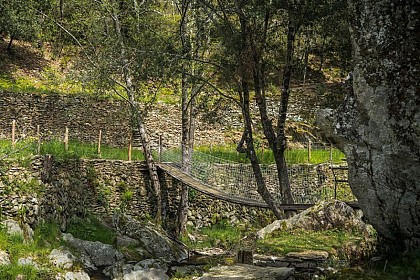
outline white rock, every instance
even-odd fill
[[[59,249],[53,249],[50,254],[49,256],[50,262],[51,263],[59,268],[68,269],[72,268],[75,260],[76,260],[75,256],[68,250],[64,247],[60,247]]]
[[[67,280],[90,280],[90,278],[88,274],[82,271],[78,272],[67,272],[64,279]]]
[[[10,261],[8,253],[4,251],[0,250],[0,265],[6,265],[10,264]]]
[[[25,265],[32,266],[36,268],[39,268],[39,265],[35,262],[34,261],[31,256],[26,258],[19,258],[18,261],[18,265],[24,266]]]
[[[170,279],[168,275],[166,275],[164,270],[152,268],[150,269],[133,271],[128,274],[123,275],[123,280],[168,280]]]

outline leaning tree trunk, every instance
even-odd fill
[[[419,85],[420,61],[419,47],[420,43],[420,7],[418,0],[404,1],[385,0],[381,1],[352,0],[348,2],[353,16],[351,24],[354,64],[353,83],[353,94],[346,97],[346,102],[338,112],[324,110],[319,116],[319,121],[325,131],[338,142],[346,154],[349,167],[349,179],[351,187],[366,217],[388,244],[401,249],[420,248],[420,89]]]
[[[163,211],[162,200],[161,187],[158,175],[157,168],[152,155],[150,144],[145,127],[143,121],[138,117],[135,124],[138,130],[142,145],[143,151],[148,169],[152,185],[155,193],[156,201],[156,209],[155,220],[157,224],[160,224],[162,219],[162,209]],[[138,114],[138,109],[133,109],[136,110],[133,114]]]
[[[257,186],[257,191],[273,212],[277,219],[283,219],[283,212],[269,191],[265,182],[259,162],[256,154],[253,137],[252,120],[250,113],[250,93],[248,84],[246,81],[242,81],[243,98],[242,101],[242,112],[244,120],[244,133],[241,142],[238,146],[238,151],[243,151],[242,148],[245,143],[246,145],[245,152],[250,160],[254,175],[256,180]]]
[[[239,16],[241,31],[241,42],[239,48],[240,52],[239,61],[239,70],[241,78],[240,87],[241,108],[244,121],[244,132],[241,140],[236,149],[240,152],[245,152],[250,160],[257,185],[257,191],[273,212],[275,216],[279,219],[283,218],[283,212],[269,191],[264,180],[259,160],[256,154],[253,137],[253,131],[250,104],[250,92],[249,81],[253,75],[257,85],[260,80],[258,74],[259,70],[254,70],[258,65],[259,58],[255,56],[261,56],[256,51],[253,45],[253,41],[250,40],[252,31],[248,24],[247,19],[243,11],[243,6],[244,2],[236,1],[236,9]],[[254,62],[254,68],[251,72],[249,68],[250,61]],[[261,94],[260,90],[256,89],[257,94],[261,97]],[[267,117],[267,115],[262,113],[261,118]],[[260,102],[262,98],[257,98]],[[266,125],[268,121],[263,125]]]
[[[151,183],[155,193],[156,205],[156,211],[155,220],[157,224],[161,224],[163,210],[162,201],[161,187],[157,171],[157,167],[154,161],[149,141],[143,119],[141,115],[141,111],[136,100],[135,95],[136,91],[132,81],[132,71],[124,41],[123,34],[117,11],[113,11],[111,16],[114,22],[114,27],[120,47],[120,53],[122,60],[122,74],[124,81],[124,85],[130,106],[130,110],[132,129],[137,128],[139,133],[140,138],[147,167],[149,172]]]

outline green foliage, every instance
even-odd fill
[[[414,277],[419,277],[420,273],[420,251],[418,250],[390,260],[389,264],[387,266],[384,262],[382,266],[377,266],[377,270],[382,270],[381,277],[380,279],[387,279],[391,280],[404,279],[417,279]]]
[[[130,203],[133,198],[133,192],[129,190],[127,190],[121,195],[119,209],[120,207],[121,212],[125,212],[126,208],[128,207]]]
[[[197,243],[193,243],[185,237],[182,239],[185,243],[193,248],[198,248],[219,247],[227,249],[232,248],[236,244],[238,244],[244,233],[239,228],[231,225],[227,220],[223,219],[210,227],[205,227],[199,230],[199,234],[202,238]]]
[[[65,159],[74,158],[89,158],[93,159],[97,158],[112,159],[127,160],[128,156],[128,148],[117,148],[106,146],[105,145],[101,146],[101,153],[99,156],[97,153],[97,149],[96,145],[90,144],[82,143],[78,141],[69,141],[69,147],[68,151],[65,151],[63,142],[56,140],[52,140],[41,145],[41,154],[51,154],[59,158]],[[137,150],[132,150],[132,160],[144,160],[144,157],[141,151]]]
[[[7,1],[0,1],[0,34],[8,35],[11,37],[22,38],[31,40],[35,38],[39,31],[40,27],[39,23],[41,18],[36,16],[38,5],[38,1],[29,0],[25,1],[13,0]]]
[[[412,279],[417,279],[420,274],[420,252],[419,250],[400,256],[388,259],[389,258],[382,258],[379,260],[366,262],[357,266],[340,269],[335,273],[329,273],[322,279],[339,280],[389,280]]]
[[[128,190],[124,192],[121,197],[121,200],[127,203],[131,200],[132,200],[133,196],[133,192],[129,190]]]
[[[38,179],[33,178],[29,179],[30,178],[20,179],[21,178],[11,179],[6,175],[2,175],[2,173],[0,170],[0,181],[4,183],[3,194],[5,195],[10,194],[14,194],[25,195],[29,194],[33,195],[34,193],[41,194],[45,189],[45,185],[41,183]],[[22,209],[18,210],[22,212]]]
[[[22,279],[17,276],[24,276],[24,280],[39,280],[54,279],[53,273],[51,271],[43,269],[38,269],[31,265],[24,265],[10,264],[8,265],[0,265],[0,279],[5,280],[9,280]]]
[[[194,201],[194,199],[195,199],[197,195],[197,191],[195,189],[191,188],[189,188],[188,191],[188,198],[190,201]]]
[[[20,235],[8,235],[4,229],[0,229],[0,249],[9,253],[11,264],[7,265],[0,265],[0,279],[8,279],[15,280],[18,275],[23,275],[27,279],[39,280],[48,279],[53,279],[54,272],[55,268],[50,265],[48,260],[48,256],[51,250],[58,247],[63,244],[61,240],[61,234],[58,226],[54,223],[49,222],[45,222],[40,224],[35,228],[34,235],[34,241],[32,242],[26,240]],[[18,265],[17,263],[18,259],[24,257],[30,257],[37,263],[42,264],[42,268],[38,269],[33,266],[27,265]]]
[[[107,244],[113,244],[116,237],[116,233],[110,228],[104,225],[103,223],[93,216],[89,215],[83,219],[79,218],[75,218],[71,220],[67,228],[67,232],[71,233],[74,237],[85,240],[94,241],[98,241]]]
[[[96,187],[97,195],[97,203],[100,205],[104,206],[107,211],[108,211],[109,205],[109,198],[111,194],[111,191],[107,186],[101,185],[98,184]],[[97,182],[97,180],[94,181]]]
[[[124,181],[120,181],[116,184],[118,185],[116,186],[119,192],[125,192],[127,190],[128,186],[126,182]]]
[[[4,161],[3,165],[5,165],[9,162],[13,162],[18,164],[24,167],[28,166],[36,152],[35,146],[32,139],[29,139],[16,142],[14,146],[12,145],[11,140],[0,140],[0,161]]]
[[[54,222],[49,221],[45,221],[38,224],[34,231],[34,242],[37,247],[42,248],[57,248],[63,244],[62,240],[61,239],[61,234],[60,227]]]
[[[342,152],[334,148],[332,152],[328,149],[315,149],[311,151],[311,156],[309,161],[308,156],[308,149],[287,149],[285,155],[287,163],[292,164],[298,164],[305,163],[316,164],[330,162],[330,158],[332,154],[332,163],[342,163],[345,156]],[[236,152],[236,146],[201,146],[196,148],[197,151],[216,157],[240,163],[249,163],[249,159],[243,154]],[[264,149],[257,150],[257,155],[260,160],[261,164],[273,164],[275,163],[273,155],[272,150]]]

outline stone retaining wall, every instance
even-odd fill
[[[109,216],[115,212],[123,212],[139,219],[146,220],[154,216],[156,202],[144,163],[112,160],[80,160],[74,159],[61,161],[49,156],[35,158],[30,167],[11,167],[5,174],[1,174],[3,179],[0,185],[0,205],[3,217],[24,219],[32,225],[40,219],[52,219],[59,223],[64,231],[69,220],[73,217],[82,217],[88,212],[103,216]],[[246,207],[225,201],[217,200],[192,190],[190,194],[189,223],[195,227],[207,226],[225,220],[233,224],[245,224],[251,222],[258,222],[265,224],[273,218],[269,210]],[[159,175],[161,180],[164,211],[164,225],[169,229],[173,228],[180,196],[179,191],[179,183],[174,179],[161,171]]]
[[[11,138],[11,122],[16,119],[16,133],[18,138],[36,136],[38,124],[43,138],[63,138],[66,125],[69,129],[69,138],[88,143],[96,143],[99,135],[99,130],[102,130],[102,143],[111,146],[128,146],[129,124],[129,114],[126,102],[90,96],[29,94],[19,93],[12,93],[0,91],[0,139]],[[167,147],[179,146],[180,141],[181,125],[180,108],[176,105],[157,103],[149,111],[145,121],[152,147],[156,150],[160,135],[162,135],[163,145]],[[224,129],[220,124],[204,122],[199,118],[196,125],[196,144],[224,144],[227,139],[224,133]]]
[[[10,138],[11,124],[12,120],[16,120],[17,135],[21,137],[36,136],[37,125],[39,125],[41,134],[45,137],[63,137],[66,125],[69,129],[71,138],[88,143],[97,141],[99,130],[102,129],[102,138],[104,144],[115,145],[125,145],[127,141],[128,131],[128,120],[129,115],[123,103],[119,101],[113,101],[89,97],[55,95],[27,94],[0,92],[0,121],[1,125],[0,132],[1,136]]]

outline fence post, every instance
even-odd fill
[[[100,155],[101,153],[101,142],[102,134],[102,130],[99,130],[98,143],[97,150],[97,154]]]
[[[40,154],[41,142],[40,127],[40,125],[37,125],[37,154]]]
[[[330,162],[332,165],[333,161],[333,146],[331,142],[330,143]]]
[[[65,151],[68,151],[69,147],[69,130],[67,126],[66,125],[65,130],[64,141]]]
[[[158,149],[158,153],[159,161],[161,164],[162,160],[162,136],[160,133],[159,138]]]
[[[310,163],[311,159],[311,153],[312,147],[311,147],[312,145],[311,140],[308,140],[308,148],[307,146],[308,152],[308,163]]]
[[[265,146],[264,148],[264,142],[262,142],[261,147],[261,161],[263,161],[264,157],[264,150]]]
[[[129,136],[128,151],[128,161],[131,161],[132,155],[132,132],[130,132]]]
[[[15,144],[15,133],[16,121],[14,120],[12,120],[12,137],[11,135],[12,146],[16,145]]]

